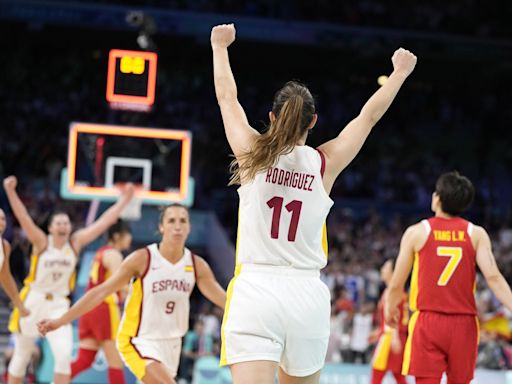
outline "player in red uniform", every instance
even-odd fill
[[[403,374],[415,375],[417,384],[439,384],[442,374],[446,372],[449,384],[465,384],[470,382],[473,376],[477,354],[478,334],[478,323],[474,292],[477,265],[499,301],[512,311],[512,291],[497,267],[487,232],[481,227],[472,224],[458,216],[473,202],[474,188],[470,180],[456,172],[440,175],[432,199],[432,209],[435,213],[434,217],[420,222],[408,228],[402,238],[396,266],[389,288],[388,301],[385,310],[387,324],[396,328],[399,315],[398,305],[401,300],[405,281],[413,267],[410,292],[410,307],[414,311],[409,323],[409,334],[404,353]]]
[[[101,348],[104,352],[109,368],[108,373],[109,383],[124,384],[123,364],[115,345],[115,340],[120,320],[120,313],[116,294],[112,294],[94,309],[82,316],[79,321],[79,336],[80,340],[78,358],[72,363],[71,372],[72,378],[91,366],[95,358],[97,351]],[[97,250],[91,269],[87,291],[99,285],[109,278],[113,273],[119,269],[123,259],[121,252],[130,248],[132,237],[129,225],[120,220],[108,229],[108,243]]]
[[[398,330],[387,326],[384,321],[384,307],[387,299],[388,289],[386,288],[382,294],[378,307],[379,322],[380,326],[379,333],[379,340],[373,356],[372,365],[372,375],[371,384],[381,384],[387,372],[390,371],[393,375],[397,384],[406,384],[405,377],[401,374],[402,367],[404,346],[407,339],[407,329],[409,317],[409,312],[407,304],[407,294],[403,292],[400,304],[400,316],[398,326]],[[381,278],[387,287],[389,284],[392,276],[394,264],[392,260],[387,260],[381,268]]]

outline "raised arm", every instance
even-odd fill
[[[482,227],[475,227],[473,235],[473,239],[475,240],[477,253],[476,258],[477,264],[487,282],[489,287],[500,302],[512,312],[512,292],[510,287],[505,279],[499,270],[494,256],[492,250],[491,242],[487,233]]]
[[[228,47],[235,39],[236,30],[233,24],[220,25],[213,28],[211,34],[211,42],[213,53],[214,79],[215,89],[217,99],[220,109],[227,138],[230,146],[236,158],[248,150],[253,140],[259,133],[250,126],[245,113],[237,98],[237,86],[230,65],[228,51]]]
[[[355,157],[360,150],[374,125],[378,122],[390,106],[406,79],[414,69],[417,59],[412,53],[404,49],[400,48],[393,54],[392,61],[394,70],[385,83],[366,103],[357,117],[348,124],[336,138],[325,143],[318,148],[324,153],[326,160],[326,165],[323,179],[326,190],[330,192],[336,178],[341,172]]]
[[[194,255],[197,281],[197,285],[201,293],[210,301],[219,307],[224,309],[226,300],[226,292],[220,285],[217,281],[211,269],[206,261],[202,258],[198,256]]]
[[[2,239],[3,244],[0,245],[4,247],[4,251],[5,259],[0,271],[0,282],[4,290],[12,302],[19,310],[21,317],[24,317],[30,314],[30,313],[25,307],[19,296],[18,289],[11,272],[10,267],[9,258],[10,260],[11,249],[10,244],[4,239]]]
[[[401,239],[399,254],[396,261],[394,271],[387,292],[387,299],[385,303],[385,323],[393,328],[397,328],[400,315],[399,306],[403,299],[404,286],[407,279],[411,272],[414,260],[414,253],[422,247],[428,236],[427,232],[422,228],[422,224],[415,224],[407,229]]]
[[[125,259],[118,270],[106,281],[90,290],[82,297],[64,314],[60,318],[54,319],[44,319],[37,324],[40,333],[44,336],[48,332],[52,331],[74,320],[98,306],[105,298],[113,293],[118,291],[128,284],[132,277],[142,275],[146,268],[148,261],[147,252],[143,249],[138,249]]]
[[[120,215],[132,198],[134,193],[134,186],[129,183],[120,198],[115,204],[108,209],[94,222],[90,225],[77,231],[72,236],[71,241],[78,254],[82,248],[83,248],[92,242],[106,231],[112,225],[117,221]]]
[[[47,237],[43,230],[40,229],[34,222],[30,216],[26,208],[16,192],[17,180],[16,176],[10,176],[5,178],[3,182],[4,188],[11,208],[16,218],[27,236],[27,237],[34,247],[36,252],[44,250],[47,244]]]

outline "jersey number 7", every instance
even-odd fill
[[[458,247],[451,247],[441,246],[437,248],[437,256],[450,257],[450,260],[449,260],[440,276],[437,284],[440,286],[446,286],[450,280],[462,259],[462,248]]]

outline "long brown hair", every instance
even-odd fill
[[[241,184],[242,177],[252,181],[257,173],[264,171],[275,165],[278,160],[279,156],[290,153],[307,130],[315,114],[315,104],[313,96],[305,85],[295,81],[289,81],[275,95],[272,110],[276,117],[265,132],[258,136],[248,151],[232,161],[229,169],[232,174],[229,185]]]

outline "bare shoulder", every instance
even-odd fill
[[[407,228],[402,238],[402,242],[406,242],[413,247],[415,251],[419,251],[425,244],[429,236],[429,232],[425,226],[421,221],[417,223],[412,225]]]
[[[476,248],[481,244],[486,244],[490,245],[490,239],[488,234],[486,230],[482,226],[474,225],[473,228],[472,235],[471,233],[471,238],[474,248]]]
[[[195,254],[192,255],[196,271],[196,275],[199,276],[211,273],[211,269],[209,265],[204,258]]]
[[[149,266],[150,258],[149,253],[146,248],[140,248],[131,253],[123,262],[122,265],[123,267],[128,269],[138,276],[143,276],[146,272]]]

